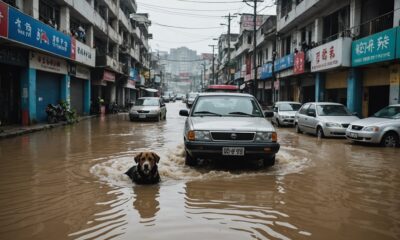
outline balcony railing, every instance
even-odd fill
[[[359,33],[358,37],[356,38],[361,38],[370,35],[374,34],[393,27],[393,11],[392,11],[378,17],[363,23],[359,26],[355,27],[355,28],[353,32]]]

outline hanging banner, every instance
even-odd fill
[[[71,38],[71,59],[72,59],[83,64],[93,67],[95,67],[95,49],[91,48],[88,46],[82,43],[74,38]]]
[[[372,63],[392,60],[395,58],[396,36],[396,32],[397,28],[393,28],[369,36],[355,41],[352,44],[352,66],[357,66],[364,65]]]
[[[305,53],[303,52],[299,52],[295,54],[294,59],[294,66],[293,70],[294,74],[301,74],[305,72]]]
[[[0,37],[6,37],[7,39],[8,33],[8,5],[2,2],[0,2]]]
[[[50,26],[43,23],[35,19],[28,15],[24,14],[17,10],[9,6],[8,38],[26,45],[38,48],[45,51],[58,55],[63,57],[70,58],[71,52],[71,37],[58,31]]]
[[[272,63],[267,63],[262,66],[261,74],[260,78],[263,79],[271,78],[272,76]]]

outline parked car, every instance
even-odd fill
[[[372,116],[367,118],[356,121],[350,124],[346,131],[346,135],[347,139],[357,142],[363,142],[381,144],[382,146],[391,147],[399,146],[400,130],[400,104],[394,104],[386,107],[377,112]]]
[[[197,165],[197,158],[210,159],[224,159],[229,161],[233,159],[244,160],[259,160],[265,166],[271,166],[275,164],[275,154],[279,151],[280,145],[277,141],[277,134],[271,123],[266,119],[261,107],[257,101],[252,95],[239,93],[219,93],[200,93],[196,99],[190,112],[187,109],[179,111],[181,116],[187,116],[184,129],[184,142],[186,154],[185,163],[190,166]],[[273,117],[271,112],[269,117]]]
[[[297,102],[283,101],[279,101],[281,102],[277,102],[273,105],[273,109],[274,115],[270,121],[278,126],[279,126],[286,125],[284,126],[290,125],[294,125],[295,115],[302,105],[301,103]]]
[[[176,95],[176,100],[182,100],[184,98],[184,94],[180,93],[179,93],[177,94]]]
[[[167,113],[166,107],[162,99],[161,99],[157,97],[145,97],[137,99],[135,105],[130,109],[129,113],[129,117],[131,121],[138,120],[145,120],[152,119],[158,121],[162,120],[162,119],[166,120],[166,111]]]
[[[302,106],[295,116],[295,123],[296,133],[304,132],[308,133],[315,134],[319,137],[345,137],[345,133],[348,126],[353,122],[359,119],[355,114],[353,114],[343,105],[338,103],[328,102],[310,102],[312,103],[307,103]]]
[[[199,93],[197,92],[190,92],[188,95],[186,103],[187,107],[190,108],[192,107],[193,103],[195,100]]]

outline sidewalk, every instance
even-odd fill
[[[29,126],[13,125],[0,127],[0,139],[15,137],[16,136],[35,132],[47,129],[51,129],[57,127],[68,125],[68,123],[66,122],[61,122],[53,124],[42,123]],[[85,116],[79,117],[79,121],[80,121],[97,117],[97,115],[92,115],[90,116]]]

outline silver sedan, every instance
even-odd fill
[[[296,113],[300,108],[302,104],[298,102],[293,102],[279,101],[281,102],[277,102],[273,105],[273,109],[274,115],[270,121],[278,126],[286,125],[285,126],[289,125],[293,126],[294,125],[295,115]]]
[[[359,142],[364,142],[380,144],[387,147],[394,147],[400,145],[399,141],[400,135],[400,104],[388,106],[379,111],[372,116],[352,123],[346,130],[346,136],[348,140]]]
[[[138,120],[146,120],[150,119],[154,120],[159,121],[163,119],[166,119],[166,111],[167,113],[166,107],[164,103],[161,98],[155,97],[144,97],[136,100],[135,105],[131,108],[129,113],[129,117],[131,121]]]

